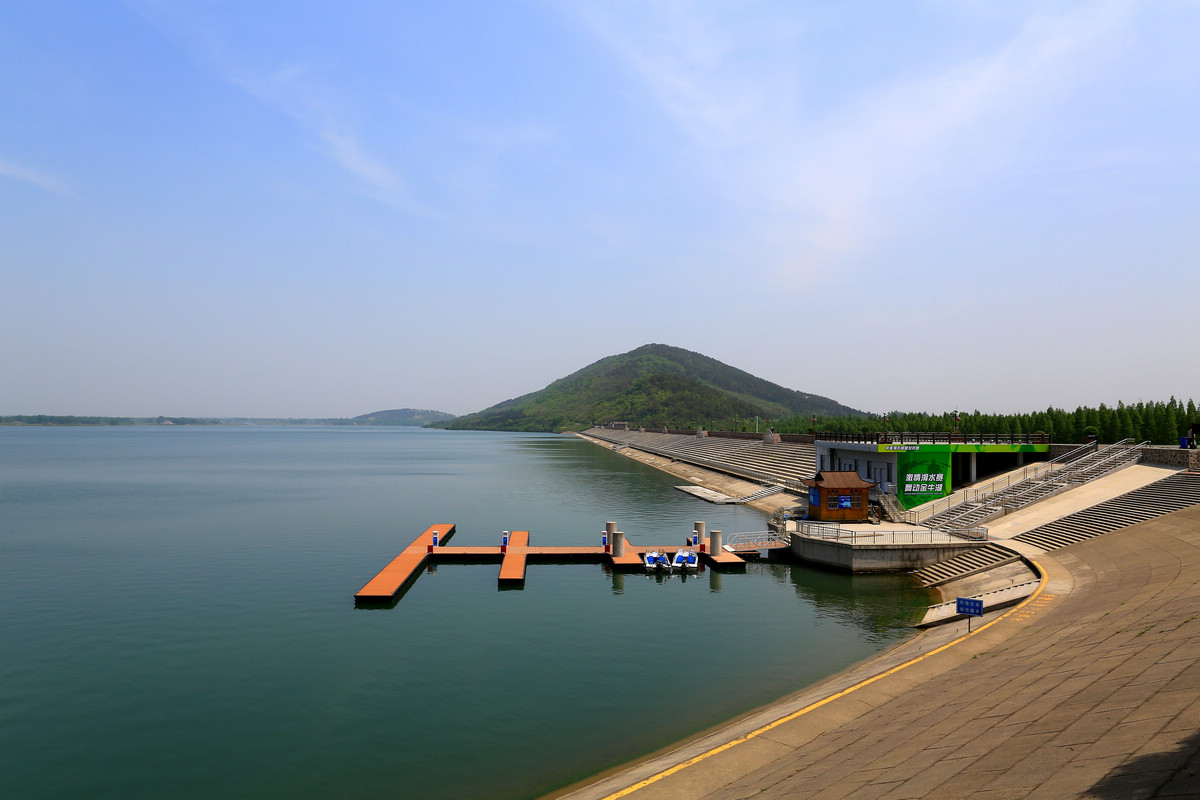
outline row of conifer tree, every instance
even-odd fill
[[[1072,411],[1050,407],[1043,411],[1018,414],[986,414],[979,411],[950,411],[939,414],[900,412],[863,417],[813,417],[795,417],[780,421],[772,427],[779,433],[804,433],[812,430],[839,432],[886,431],[935,432],[957,430],[966,434],[992,433],[1007,434],[1046,433],[1056,443],[1082,442],[1093,434],[1102,442],[1109,443],[1129,438],[1137,442],[1149,441],[1153,444],[1174,445],[1194,427],[1200,437],[1200,414],[1194,401],[1190,399],[1185,403],[1173,397],[1167,402],[1139,402],[1127,405],[1122,402],[1113,407],[1102,404],[1097,408],[1081,406]]]

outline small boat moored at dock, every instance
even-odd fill
[[[689,549],[681,549],[674,554],[672,565],[674,569],[682,571],[694,571],[698,570],[699,564],[699,559],[696,551]]]
[[[664,571],[671,571],[671,564],[664,552],[656,550],[646,551],[643,557],[647,572]]]

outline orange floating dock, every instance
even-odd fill
[[[436,532],[438,539],[438,545],[452,536],[455,531],[455,524],[442,524],[431,526],[385,567],[355,595],[356,600],[381,602],[389,600],[397,595],[418,573],[433,548],[433,537]]]
[[[557,563],[579,562],[607,564],[616,571],[635,571],[644,568],[643,554],[649,550],[660,550],[671,554],[683,546],[658,546],[636,545],[626,542],[624,555],[613,555],[606,546],[532,547],[529,531],[514,531],[509,534],[507,546],[442,546],[456,532],[455,524],[437,524],[428,528],[355,594],[356,603],[366,605],[386,604],[395,601],[414,580],[427,563],[451,562],[484,563],[500,561],[499,585],[518,586],[524,583],[528,562]],[[703,562],[713,567],[726,570],[744,568],[746,561],[736,554],[723,550],[715,553],[709,552],[709,541],[706,537],[700,556]],[[434,547],[434,533],[438,540]]]
[[[711,550],[710,539],[704,538],[704,551],[702,555],[715,564],[724,567],[736,567],[745,565],[745,560],[740,556],[723,548],[714,553]]]
[[[519,583],[525,580],[529,535],[528,531],[512,531],[509,537],[505,554],[504,552],[498,581],[502,583]]]

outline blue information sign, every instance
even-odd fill
[[[955,599],[957,603],[956,613],[972,616],[982,616],[983,612],[983,601],[979,599],[959,597]]]

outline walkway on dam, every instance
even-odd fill
[[[1089,798],[1195,797],[1200,776],[1200,506],[1193,507],[1033,557],[1046,576],[1039,591],[1020,606],[983,617],[968,636],[966,622],[952,623],[916,638],[870,662],[775,705],[569,794],[575,800],[693,798],[724,800],[795,798]]]

